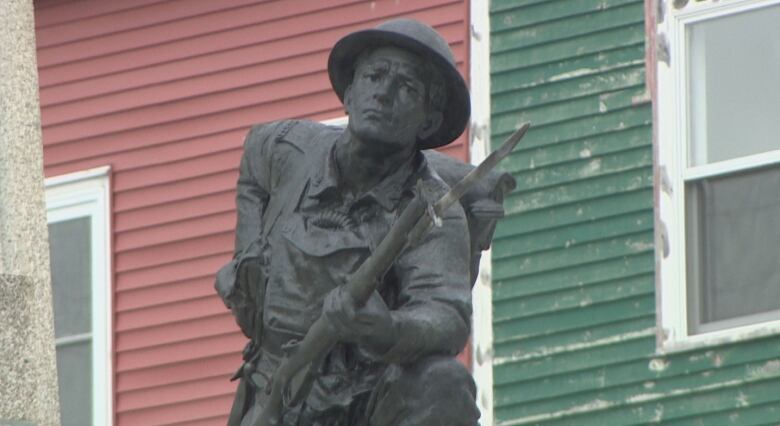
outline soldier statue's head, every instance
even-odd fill
[[[470,111],[470,99],[466,84],[457,69],[453,55],[447,43],[433,28],[414,20],[396,19],[381,24],[375,28],[351,33],[337,42],[330,54],[328,67],[331,83],[350,117],[349,130],[358,136],[382,143],[391,148],[413,144],[415,149],[427,149],[446,145],[462,134],[468,122]]]

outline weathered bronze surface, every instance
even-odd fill
[[[233,378],[240,379],[229,425],[476,425],[480,414],[475,403],[475,385],[468,371],[454,359],[470,335],[471,293],[481,251],[488,247],[505,192],[515,185],[507,174],[491,173],[450,208],[433,213],[438,224],[413,241],[402,240],[396,251],[386,250],[388,233],[395,234],[416,203],[422,211],[474,168],[427,149],[450,143],[463,132],[469,117],[469,94],[446,41],[430,27],[412,20],[396,20],[343,37],[332,50],[328,65],[331,81],[350,118],[346,130],[306,121],[285,121],[255,126],[246,138],[237,189],[238,218],[234,259],[218,271],[216,289],[249,340],[244,352],[244,362]]]

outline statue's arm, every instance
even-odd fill
[[[236,285],[236,279],[239,272],[239,267],[248,259],[253,259],[259,257],[261,248],[262,216],[269,199],[269,191],[271,178],[271,140],[276,124],[254,126],[247,135],[244,144],[244,151],[240,162],[236,193],[237,223],[235,233],[235,245],[233,259],[222,267],[217,274],[215,286],[217,291],[227,306],[231,307]]]
[[[445,213],[442,226],[433,228],[420,243],[405,250],[399,258],[394,267],[400,287],[398,308],[391,312],[397,336],[395,345],[381,357],[387,361],[405,363],[431,354],[457,354],[464,346],[470,333],[471,303],[471,288],[469,280],[469,246],[468,229],[464,212],[460,205],[456,203]]]
[[[262,230],[262,215],[269,198],[270,176],[272,163],[269,142],[272,124],[253,127],[247,136],[244,145],[244,152],[240,164],[236,192],[237,219],[234,256],[238,258],[255,257],[259,255],[259,240]]]

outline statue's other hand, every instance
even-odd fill
[[[375,291],[363,307],[358,308],[349,294],[341,286],[332,290],[325,298],[323,305],[323,313],[338,335],[340,341],[357,344],[372,353],[377,354],[383,354],[392,347],[396,340],[396,329],[389,309],[379,294]]]

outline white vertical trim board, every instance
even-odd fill
[[[91,302],[92,318],[91,328],[92,352],[93,425],[112,425],[113,382],[112,345],[112,301],[110,225],[110,167],[102,167],[85,171],[49,178],[45,180],[48,224],[81,217],[91,217],[91,258],[92,298]]]
[[[471,0],[470,5],[470,88],[471,96],[470,159],[473,164],[478,164],[486,157],[490,148],[490,57],[489,40],[490,36],[489,15],[489,2],[480,0]],[[491,264],[491,251],[487,250],[481,257],[480,272],[472,293],[473,303],[473,336],[472,361],[473,375],[477,385],[477,403],[481,411],[481,424],[485,426],[494,425],[493,404],[493,338],[492,315]]]

